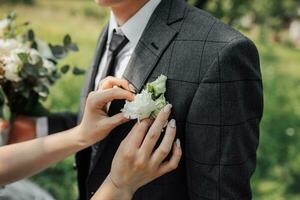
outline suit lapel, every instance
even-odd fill
[[[94,88],[94,84],[98,69],[101,58],[105,50],[105,47],[107,39],[108,30],[108,26],[106,26],[100,35],[97,43],[96,52],[94,56],[94,58],[90,68],[86,76],[86,78],[83,89],[81,93],[81,97],[80,108],[78,118],[78,123],[80,122],[82,117],[85,105],[86,99],[90,91],[91,92]]]
[[[90,77],[88,77],[88,81],[89,81],[86,95],[93,90],[94,90],[95,86],[95,81],[97,74],[101,58],[102,58],[103,54],[105,51],[106,44],[107,40],[108,32],[108,26],[107,24],[100,36],[96,49],[96,53],[93,61],[91,70]]]
[[[183,0],[162,0],[161,4],[157,8],[150,19],[146,28],[135,50],[123,75],[123,78],[127,79],[136,89],[137,93],[141,91],[149,76],[155,67],[163,53],[167,48],[175,37],[177,35],[178,31],[170,27],[170,24],[179,20],[183,19],[185,6],[181,1]]]
[[[123,75],[123,78],[127,79],[136,89],[139,93],[140,92],[147,79],[152,71],[155,67],[157,63],[164,51],[169,45],[177,33],[176,31],[170,28],[164,23],[157,18],[156,23],[153,23],[145,33],[143,38],[139,42],[134,52],[131,57],[130,61]],[[159,32],[163,34],[157,34],[154,32]]]

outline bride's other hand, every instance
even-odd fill
[[[106,105],[112,101],[116,99],[124,99],[130,101],[132,101],[134,97],[133,93],[129,91],[130,87],[128,81],[112,77],[108,77],[101,81],[98,91],[94,91],[89,94],[87,98],[83,118],[79,126],[79,132],[81,135],[82,139],[85,143],[92,144],[98,141],[103,139],[116,127],[124,123],[130,121],[124,117],[122,113],[117,114],[113,116],[109,117],[106,111]]]
[[[108,193],[112,199],[131,199],[136,190],[140,187],[165,174],[177,168],[182,154],[180,143],[178,139],[174,142],[176,135],[176,125],[175,120],[167,121],[170,114],[171,105],[167,105],[159,114],[154,123],[148,119],[141,121],[141,123],[137,123],[120,145],[113,159],[112,164],[111,171],[104,183],[95,195],[93,199],[105,199],[103,195]],[[155,149],[156,144],[162,132],[162,130],[168,121],[168,124],[162,141],[159,146]],[[170,160],[164,161],[171,151],[172,149],[172,154]]]

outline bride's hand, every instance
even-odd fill
[[[128,90],[132,90],[127,80],[110,77],[106,77],[100,84],[98,91],[94,91],[89,94],[87,98],[83,118],[79,126],[79,132],[83,141],[88,144],[92,144],[96,142],[105,138],[113,129],[119,125],[130,120],[124,117],[122,113],[120,113],[110,117],[107,114],[106,109],[106,105],[110,102],[116,99],[125,99],[129,101],[132,101],[134,97],[133,93]]]
[[[182,154],[179,140],[174,141],[176,134],[176,129],[175,120],[171,120],[168,124],[162,141],[157,149],[155,149],[157,141],[162,133],[162,129],[167,122],[170,114],[171,105],[167,105],[159,114],[153,124],[148,119],[136,124],[127,136],[122,142],[117,151],[112,162],[111,171],[104,183],[93,199],[102,199],[100,194],[110,193],[110,195],[114,194],[111,199],[131,199],[134,193],[138,188],[163,175],[177,168],[179,162]],[[172,154],[170,160],[164,161],[171,151],[172,149]]]

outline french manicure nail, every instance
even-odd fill
[[[171,111],[172,105],[171,104],[167,104],[163,109],[164,112],[169,113]]]
[[[170,127],[175,128],[176,126],[176,121],[173,119],[171,119],[169,123]]]
[[[180,140],[178,139],[176,139],[176,146],[179,148],[181,148]]]
[[[135,92],[135,87],[131,84],[129,84],[129,88],[131,92],[135,93],[136,91]]]

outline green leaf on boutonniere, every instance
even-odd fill
[[[166,85],[167,77],[163,75],[160,75],[156,80],[150,83],[147,83],[146,88],[146,89],[149,93],[153,93],[156,99],[157,98],[160,96],[160,95],[165,93],[166,91]]]

